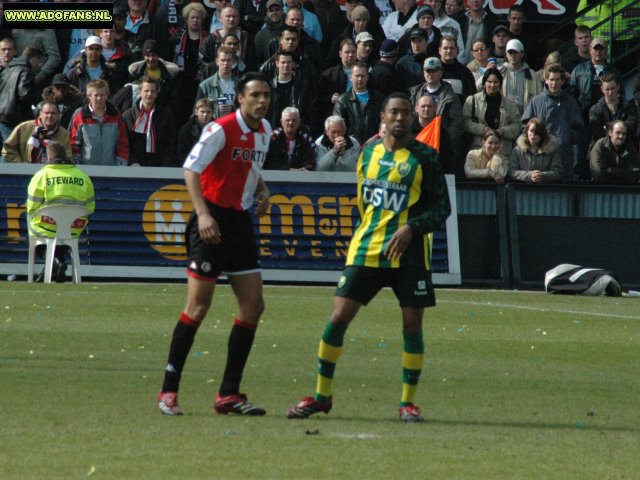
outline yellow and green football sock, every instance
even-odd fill
[[[413,404],[418,382],[421,374],[424,355],[424,343],[422,330],[416,334],[403,333],[404,345],[402,356],[403,377],[402,378],[402,394],[400,404],[401,407]]]
[[[318,370],[316,391],[314,398],[319,401],[329,402],[332,392],[332,385],[334,373],[337,361],[342,353],[343,342],[346,328],[335,326],[328,322],[319,345],[318,354]]]

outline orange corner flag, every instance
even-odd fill
[[[423,129],[416,137],[416,141],[417,140],[435,149],[440,153],[441,127],[442,123],[440,114],[438,115],[426,126]]]

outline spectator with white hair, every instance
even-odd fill
[[[307,133],[303,131],[299,110],[294,107],[286,107],[282,112],[280,119],[281,127],[274,130],[272,134],[268,154],[262,169],[269,170],[282,170],[309,171],[315,169],[316,153],[316,145],[313,140]]]
[[[360,146],[358,140],[353,137],[346,135],[347,128],[343,118],[339,116],[334,115],[329,117],[324,121],[325,133],[316,140],[316,170],[321,171],[330,171],[355,172],[360,151]]]

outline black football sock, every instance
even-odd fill
[[[193,343],[199,326],[199,322],[194,321],[183,312],[174,330],[171,343],[168,360],[165,370],[164,382],[162,387],[162,391],[178,392],[182,372],[188,355]]]
[[[239,393],[240,384],[245,366],[254,341],[257,325],[244,322],[236,318],[229,337],[227,360],[222,382],[220,387],[219,394],[225,396]]]

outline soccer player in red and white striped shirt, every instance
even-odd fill
[[[227,361],[221,385],[214,401],[215,411],[220,414],[265,415],[265,410],[254,405],[240,391],[240,382],[264,306],[258,249],[254,237],[249,209],[255,204],[255,214],[265,214],[269,205],[269,193],[261,173],[269,146],[271,127],[264,118],[269,107],[270,89],[268,82],[261,74],[248,73],[238,81],[236,101],[237,110],[208,124],[184,164],[185,180],[194,209],[187,227],[188,274],[188,296],[186,305],[174,330],[162,389],[158,397],[158,405],[162,413],[169,415],[183,414],[177,399],[181,374],[198,328],[209,310],[218,276],[222,274],[227,275],[238,302],[238,314],[229,336]]]

